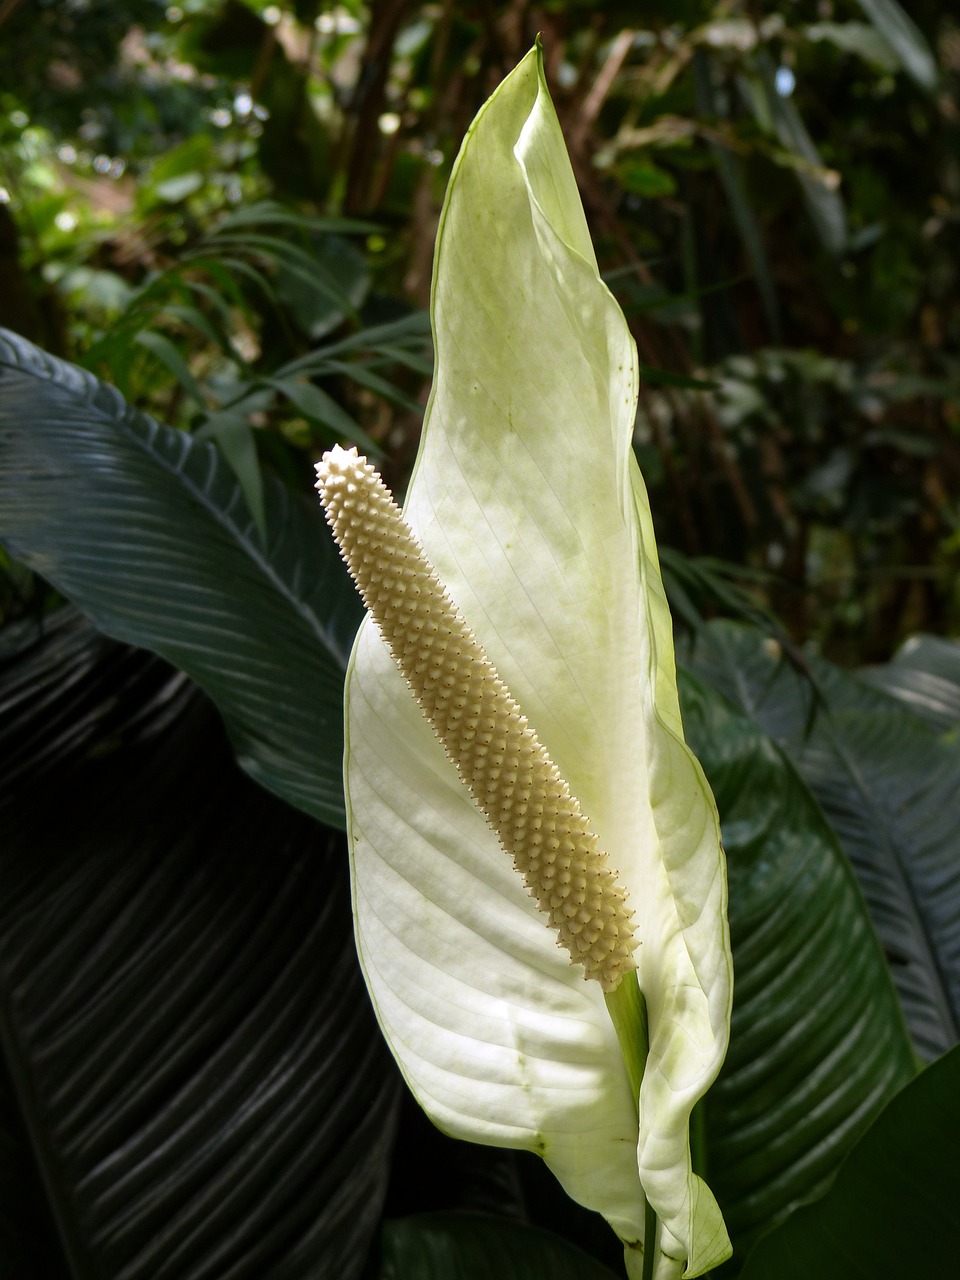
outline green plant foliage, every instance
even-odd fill
[[[681,686],[685,726],[716,794],[728,863],[730,925],[735,975],[731,1044],[718,1081],[706,1098],[708,1170],[734,1243],[734,1265],[741,1263],[755,1238],[798,1205],[824,1192],[844,1155],[885,1101],[915,1073],[913,1056],[889,974],[853,876],[817,804],[786,757],[752,721],[734,712],[724,698],[687,676]]]
[[[897,1280],[946,1274],[960,1251],[960,1204],[956,1192],[956,1134],[960,1125],[960,1045],[932,1064],[888,1104],[850,1153],[829,1192],[817,1203],[802,1209],[758,1244],[743,1273],[743,1280],[803,1280],[814,1275],[825,1280]]]
[[[657,466],[647,468],[661,541],[783,576],[759,589],[798,638],[810,636],[847,662],[882,661],[912,631],[956,628],[960,463],[957,429],[957,270],[948,235],[956,216],[957,36],[949,5],[874,0],[827,10],[700,0],[643,7],[559,0],[542,11],[547,68],[601,258],[627,308],[648,377],[638,429]],[[0,322],[113,382],[130,401],[172,425],[207,430],[228,458],[259,521],[262,465],[291,473],[331,434],[374,441],[405,470],[415,450],[425,351],[408,349],[421,371],[372,350],[355,352],[344,368],[311,373],[301,405],[264,380],[317,347],[424,306],[441,192],[465,129],[491,87],[528,49],[540,20],[520,4],[450,10],[432,5],[269,5],[249,0],[87,2],[81,22],[73,0],[15,1],[0,8],[0,100]],[[170,383],[169,364],[135,338],[144,329],[168,339],[189,375]],[[753,407],[730,423],[730,397],[702,392],[733,379],[747,385]],[[825,386],[822,366],[834,364],[847,376],[846,388]]]
[[[385,1222],[381,1238],[382,1260],[377,1280],[485,1280],[494,1274],[500,1280],[572,1280],[615,1280],[615,1274],[587,1254],[545,1230],[482,1215],[432,1214]]]
[[[935,58],[925,37],[905,8],[895,0],[858,0],[859,4],[880,35],[887,43],[905,72],[922,88],[931,92],[938,87],[939,73]]]
[[[945,734],[955,734],[960,724],[960,644],[931,635],[919,635],[907,641],[888,664],[866,669],[860,673],[863,679],[897,698],[919,716],[933,729]]]
[[[265,534],[256,528],[232,475],[213,449],[134,411],[113,391],[83,371],[49,358],[22,340],[6,334],[0,346],[0,520],[5,545],[77,603],[107,633],[158,652],[192,676],[220,707],[239,760],[252,777],[299,807],[335,825],[342,824],[342,675],[360,614],[355,595],[318,507],[291,494],[273,477],[264,477]]]
[[[7,636],[0,671],[0,714],[4,803],[0,807],[0,1019],[11,1086],[0,1121],[0,1184],[17,1186],[17,1221],[6,1199],[0,1221],[5,1276],[195,1280],[213,1275],[300,1280],[358,1277],[379,1216],[396,1116],[399,1080],[379,1039],[355,958],[343,840],[249,783],[235,766],[213,707],[186,680],[155,658],[108,642],[72,611],[61,611],[42,630],[26,622]]]
[[[354,219],[303,216],[265,200],[228,214],[179,253],[178,260],[123,297],[122,312],[83,354],[83,365],[114,383],[128,398],[147,395],[179,425],[198,429],[220,440],[225,424],[249,426],[252,415],[263,423],[283,424],[293,409],[318,429],[318,441],[351,440],[373,454],[380,451],[343,404],[309,378],[373,389],[393,403],[420,411],[388,375],[405,366],[427,376],[431,365],[423,356],[427,319],[412,312],[384,326],[361,326],[358,311],[370,299],[371,276],[363,254],[347,238],[375,231],[374,225]],[[299,345],[300,335],[319,345],[291,361],[279,357],[287,342]],[[266,340],[273,321],[287,327],[286,342],[277,349]],[[148,351],[163,374],[158,383],[139,349]],[[171,375],[181,397],[174,404],[161,391],[169,388]],[[253,343],[266,346],[251,361],[240,349]],[[208,347],[198,355],[194,349],[199,337]]]
[[[960,1037],[960,789],[960,745],[955,737],[944,739],[896,700],[822,660],[811,660],[809,676],[786,662],[779,647],[751,628],[715,622],[698,633],[692,656],[693,667],[753,719],[786,750],[822,806],[854,868],[888,960],[918,1052],[928,1060],[951,1047]]]

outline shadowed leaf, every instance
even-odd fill
[[[3,662],[3,722],[16,722],[29,748],[12,762],[20,783],[0,809],[0,1001],[4,1054],[58,1232],[57,1249],[75,1280],[210,1280],[214,1277],[298,1280],[358,1277],[378,1218],[394,1126],[398,1081],[377,1031],[355,960],[343,840],[255,787],[235,768],[214,711],[194,687],[155,658],[121,649],[76,620],[60,618],[50,633]]]
[[[960,1048],[954,1048],[922,1073],[888,1104],[850,1153],[830,1190],[818,1203],[800,1209],[787,1223],[760,1241],[743,1274],[743,1280],[865,1280],[891,1280],[948,1274],[960,1251],[960,1201],[956,1193],[956,1135],[960,1127]]]
[[[730,1049],[718,1080],[706,1099],[709,1169],[734,1245],[734,1265],[741,1263],[755,1235],[827,1186],[843,1156],[883,1103],[914,1074],[913,1056],[889,975],[853,875],[815,801],[784,755],[753,723],[733,712],[717,694],[685,677],[682,686],[685,724],[717,798],[728,864],[730,925],[735,967],[734,1004]]]

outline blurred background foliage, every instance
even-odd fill
[[[413,458],[431,369],[427,302],[433,245],[444,186],[466,125],[494,87],[541,32],[549,77],[604,272],[630,319],[645,373],[636,439],[676,606],[687,616],[728,610],[739,601],[776,612],[791,635],[844,662],[882,661],[913,631],[954,631],[960,620],[960,445],[957,246],[960,204],[960,21],[947,5],[921,0],[905,9],[892,0],[681,0],[640,6],[587,0],[459,4],[388,0],[332,5],[313,0],[1,0],[0,5],[0,324],[91,370],[162,421],[217,440],[261,523],[265,469],[306,488],[312,459],[333,438],[356,440],[375,453],[400,489]],[[21,569],[7,565],[2,606],[9,617],[31,608],[38,589]]]

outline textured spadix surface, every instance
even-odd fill
[[[538,1151],[574,1198],[603,1213],[627,1244],[628,1266],[638,1276],[646,1194],[663,1224],[656,1247],[657,1278],[699,1274],[725,1256],[727,1238],[712,1195],[689,1165],[689,1111],[717,1074],[727,1042],[731,989],[725,880],[715,808],[698,765],[682,743],[669,618],[662,592],[647,499],[630,446],[638,386],[636,352],[620,310],[600,280],[569,161],[535,51],[521,63],[482,110],[466,138],[451,179],[439,230],[432,303],[437,365],[421,449],[403,511],[443,583],[580,803],[634,909],[638,976],[649,1009],[650,1049],[637,1106],[601,988],[572,963],[447,756],[370,619],[358,636],[348,677],[346,787],[358,951],[382,1028],[414,1093],[438,1126],[463,1138]]]
[[[317,466],[317,487],[336,539],[379,633],[460,776],[572,960],[611,993],[635,966],[632,954],[637,945],[623,888],[569,788],[442,583],[378,473],[356,450],[336,447]]]

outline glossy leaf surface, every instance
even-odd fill
[[[755,1237],[802,1202],[824,1191],[845,1153],[886,1100],[915,1073],[913,1055],[890,977],[853,875],[813,797],[783,753],[749,719],[734,712],[716,692],[687,678],[682,683],[684,720],[718,800],[730,878],[730,922],[736,978],[731,1044],[721,1075],[706,1100],[708,1171],[734,1242],[733,1267],[741,1265]]]
[[[715,622],[700,633],[694,656],[695,669],[746,711],[785,748],[823,808],[855,870],[890,967],[917,1050],[930,1060],[960,1039],[960,765],[960,743],[953,737],[943,738],[900,702],[824,661],[809,659],[813,679],[789,666],[777,648],[753,629]]]
[[[860,673],[863,679],[895,697],[935,730],[942,733],[956,731],[960,726],[960,643],[931,635],[918,635],[909,639],[889,663],[867,668]]]
[[[179,675],[155,658],[119,648],[76,619],[60,618],[48,636],[5,658],[0,687],[1,723],[14,726],[26,751],[12,753],[15,734],[4,734],[3,778],[18,777],[0,811],[0,1019],[15,1104],[39,1168],[32,1217],[47,1222],[42,1240],[30,1240],[31,1217],[24,1213],[18,1243],[38,1276],[48,1255],[76,1280],[328,1279],[358,1277],[378,1220],[390,1153],[399,1083],[376,1029],[353,952],[343,840],[265,793],[237,770],[212,707]],[[33,1176],[21,1145],[0,1141],[0,1174],[24,1191]]]
[[[939,81],[939,72],[936,59],[925,36],[904,7],[896,0],[858,0],[860,6],[878,31],[890,46],[903,68],[916,84],[929,92],[935,91]]]
[[[136,412],[114,391],[85,372],[49,356],[13,334],[0,333],[0,538],[9,551],[47,578],[110,635],[157,652],[189,674],[214,699],[223,714],[240,764],[261,784],[329,824],[342,825],[342,674],[360,611],[320,513],[264,476],[265,539],[256,529],[231,470],[210,444],[201,444]]]

